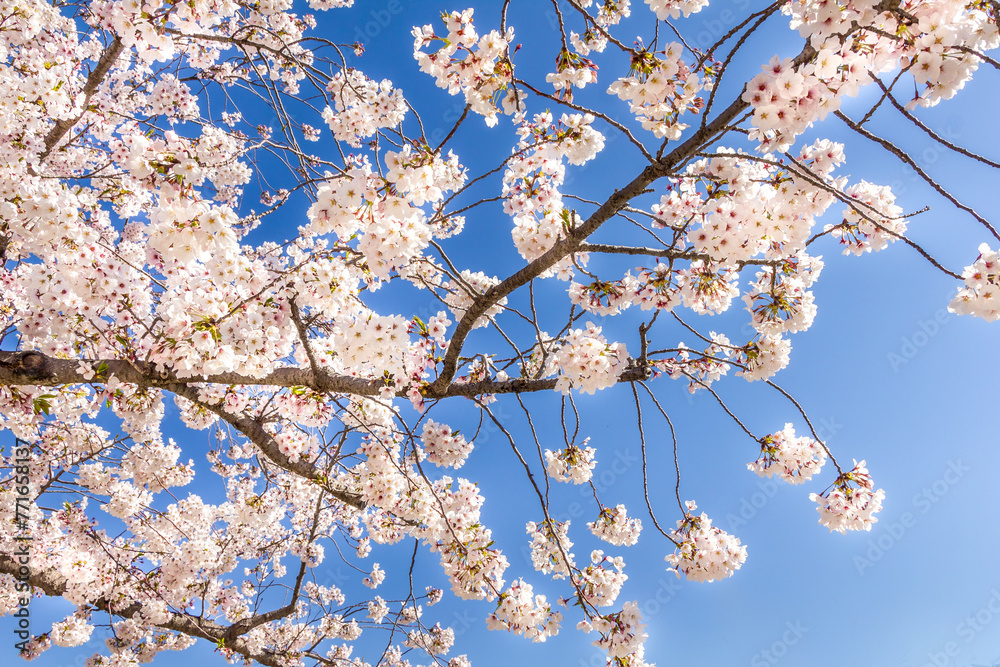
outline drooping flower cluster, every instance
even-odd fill
[[[421,436],[428,460],[438,466],[459,468],[464,464],[473,447],[472,443],[467,442],[462,435],[454,431],[447,425],[428,420],[424,424]]]
[[[651,11],[655,13],[660,20],[673,19],[679,19],[682,15],[686,17],[691,14],[696,13],[708,5],[708,0],[645,0]]]
[[[565,578],[570,572],[570,568],[574,567],[573,554],[569,551],[574,544],[568,539],[569,521],[544,520],[540,523],[530,522],[526,523],[526,532],[531,538],[530,549],[532,563],[536,570],[546,574],[552,573],[554,579]]]
[[[817,262],[819,266],[813,271],[800,273],[769,268],[758,272],[750,290],[742,296],[747,309],[751,314],[751,322],[756,330],[765,335],[779,335],[786,332],[798,332],[810,328],[816,313],[816,309],[813,292],[806,290],[818,276],[823,262]]]
[[[581,447],[572,444],[556,452],[546,449],[544,453],[547,472],[554,480],[576,484],[584,484],[592,478],[593,471],[596,466],[595,449],[587,446]],[[588,439],[582,444],[586,445]]]
[[[54,645],[65,647],[71,647],[83,645],[89,640],[94,628],[81,614],[73,614],[61,622],[53,623],[49,638]]]
[[[997,252],[992,250],[989,245],[984,243],[979,248],[980,255],[974,264],[965,268],[962,275],[965,284],[949,304],[949,311],[960,314],[969,314],[980,317],[991,322],[1000,318],[1000,259]]]
[[[637,543],[642,527],[641,519],[627,516],[626,508],[622,503],[613,508],[602,508],[596,521],[587,523],[588,528],[597,537],[615,546],[630,546]]]
[[[336,140],[345,142],[354,147],[361,147],[361,139],[373,136],[378,129],[395,127],[403,121],[407,111],[407,106],[401,91],[394,88],[391,82],[387,80],[376,82],[367,78],[360,70],[346,69],[335,74],[326,87],[335,107],[325,107],[322,114]]]
[[[367,604],[367,615],[376,623],[381,623],[384,618],[389,614],[389,607],[381,597],[377,596]]]
[[[582,284],[572,281],[568,290],[570,301],[584,310],[601,316],[614,315],[629,307],[640,298],[636,295],[642,291],[638,286],[638,282],[629,272],[619,281],[608,281],[596,280],[589,284]]]
[[[734,298],[739,295],[738,272],[731,267],[695,259],[688,268],[678,270],[676,276],[682,303],[697,313],[721,313],[728,310]]]
[[[827,230],[845,246],[844,254],[852,253],[859,256],[863,253],[882,250],[890,243],[898,239],[906,230],[906,219],[903,215],[903,209],[895,204],[895,196],[888,187],[875,185],[864,181],[845,189],[845,194],[857,202],[844,211],[844,220],[841,224],[828,226]]]
[[[408,634],[407,638],[404,642],[404,646],[420,648],[424,650],[427,654],[432,656],[441,655],[447,653],[454,643],[455,637],[454,629],[448,628],[443,628],[439,623],[425,632],[415,630],[411,630]]]
[[[628,357],[624,343],[608,343],[601,333],[601,328],[587,322],[587,329],[573,329],[562,339],[560,347],[552,354],[550,374],[558,372],[556,389],[567,395],[573,387],[584,393],[592,394],[601,389],[613,386],[626,367]]]
[[[628,18],[631,14],[631,0],[596,0],[598,11],[594,20],[599,27],[607,28],[619,24],[623,18]],[[577,4],[581,7],[588,8],[596,1],[594,0],[577,0]]]
[[[399,444],[379,443],[374,437],[364,443],[363,451],[368,457],[351,472],[361,478],[363,499],[379,510],[365,518],[372,540],[388,543],[399,541],[407,533],[424,541],[432,551],[439,553],[443,570],[450,580],[453,592],[462,599],[494,599],[504,584],[503,574],[509,564],[500,551],[493,547],[492,532],[480,523],[480,509],[484,501],[475,484],[460,478],[455,489],[453,478],[445,477],[430,483],[412,463],[402,461]]]
[[[563,114],[556,122],[550,112],[535,115],[530,121],[525,119],[518,128],[519,144],[507,163],[503,178],[504,211],[514,218],[513,239],[520,255],[528,261],[535,260],[555,245],[577,222],[570,213],[563,208],[562,196],[559,189],[565,179],[564,157],[572,165],[581,165],[590,160],[604,148],[605,137],[593,128],[594,116],[587,114]],[[557,275],[565,280],[572,273],[572,260],[565,257],[542,276]],[[586,252],[575,256],[581,266],[586,264]]]
[[[706,85],[682,60],[683,48],[679,43],[670,42],[660,55],[645,50],[633,55],[629,75],[619,79],[610,85],[608,92],[629,103],[631,110],[644,129],[651,131],[657,138],[678,139],[688,125],[680,122],[680,117],[687,111],[696,112],[704,106],[704,100],[697,95]]]
[[[598,617],[590,621],[584,621],[578,624],[578,628],[585,631],[598,631],[602,637],[592,643],[608,653],[608,665],[635,667],[653,667],[652,663],[646,663],[644,657],[644,642],[649,637],[645,631],[647,626],[642,623],[642,615],[636,602],[626,602],[621,611]]]
[[[620,593],[621,589],[628,577],[623,571],[625,564],[622,557],[611,557],[605,556],[602,550],[594,550],[591,555],[591,564],[579,571],[580,587],[580,593],[586,603],[599,607],[613,605]]]
[[[742,361],[745,368],[737,374],[749,381],[766,380],[788,365],[791,342],[777,335],[763,335],[739,350],[736,361]]]
[[[730,365],[729,359],[739,350],[731,345],[728,336],[714,332],[709,332],[711,344],[700,353],[690,348],[683,341],[677,344],[679,351],[672,356],[656,360],[653,365],[657,372],[665,372],[672,379],[689,379],[688,390],[692,394],[703,388],[708,388],[728,372]]]
[[[810,494],[810,500],[818,503],[817,511],[820,515],[819,523],[834,531],[843,533],[849,530],[871,530],[872,525],[878,521],[873,515],[880,511],[885,494],[882,489],[874,490],[874,484],[865,466],[866,461],[855,462],[854,468],[848,472],[839,475],[829,490],[820,494]]]
[[[675,553],[667,555],[665,559],[671,566],[667,571],[674,571],[692,581],[709,582],[726,578],[741,567],[746,558],[746,547],[741,545],[739,539],[713,526],[710,518],[704,513],[697,517],[691,513],[697,509],[695,501],[686,501],[686,516],[677,522],[677,528],[671,531],[671,536],[679,545]]]
[[[451,95],[462,93],[473,112],[484,116],[488,125],[492,127],[498,122],[497,113],[512,113],[519,108],[518,94],[513,85],[513,66],[505,53],[514,36],[512,28],[502,35],[495,29],[480,38],[472,23],[473,8],[460,12],[452,12],[442,16],[448,34],[437,36],[432,25],[414,28],[414,55],[422,71],[434,77],[439,88],[446,88]],[[438,41],[444,43],[439,49],[427,54],[421,49]],[[496,100],[502,96],[499,108]]]
[[[819,472],[826,460],[827,453],[820,443],[809,437],[796,437],[793,425],[787,422],[783,430],[766,436],[761,441],[761,456],[754,462],[747,464],[748,469],[762,477],[770,477],[774,475],[791,484],[800,484],[810,479]]]
[[[556,72],[547,75],[546,81],[553,84],[558,98],[571,102],[573,98],[572,90],[574,86],[581,89],[590,83],[597,82],[597,66],[590,60],[582,55],[576,54],[563,47],[560,51],[556,61]]]
[[[385,155],[385,163],[389,171],[385,177],[388,182],[394,184],[397,193],[412,205],[421,206],[427,203],[438,203],[442,198],[444,193],[460,189],[466,181],[466,171],[459,162],[457,155],[449,151],[445,160],[440,155],[426,147],[419,149],[410,144],[405,144],[400,152],[388,151]]]
[[[487,617],[487,626],[489,630],[500,629],[524,636],[534,642],[544,642],[548,637],[557,635],[563,617],[560,612],[554,611],[544,595],[534,595],[532,586],[521,579],[516,579],[499,597],[497,609]]]

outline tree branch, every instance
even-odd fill
[[[72,119],[62,119],[57,121],[47,134],[45,138],[43,151],[39,156],[39,164],[43,163],[59,142],[82,117],[86,112],[89,101],[125,47],[117,35],[103,52],[94,68],[90,73],[82,90],[84,97],[82,106],[83,110],[79,115]]]
[[[267,650],[259,651],[253,650],[245,640],[236,635],[230,636],[229,632],[237,625],[227,627],[210,620],[170,611],[170,619],[154,626],[198,638],[206,639],[268,667],[281,667],[287,663],[277,654]],[[29,566],[28,582],[33,588],[51,597],[63,596],[68,587],[68,580],[55,569],[38,570]],[[122,607],[113,604],[105,597],[89,603],[93,608],[127,619],[141,611],[141,604],[135,603]],[[14,557],[0,553],[0,573],[19,577],[21,566]],[[268,620],[276,620],[282,616],[276,616]]]

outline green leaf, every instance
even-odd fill
[[[56,398],[56,395],[50,394],[44,394],[33,399],[33,410],[35,415],[42,413],[46,415],[50,415],[51,404],[50,400]]]

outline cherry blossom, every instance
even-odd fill
[[[770,477],[776,475],[784,481],[793,484],[799,484],[809,480],[821,469],[827,458],[827,454],[819,442],[807,437],[796,437],[793,425],[788,422],[782,430],[764,437],[761,442],[761,456],[754,462],[747,464],[748,469],[762,477]]]
[[[874,485],[864,461],[855,462],[854,468],[838,476],[829,489],[821,494],[811,493],[810,500],[818,504],[817,511],[820,515],[819,523],[834,531],[843,533],[849,530],[871,530],[872,525],[878,521],[873,515],[880,511],[885,494],[882,489],[874,490]]]
[[[709,582],[729,577],[740,568],[746,559],[746,547],[741,544],[739,539],[712,525],[712,521],[704,512],[699,516],[690,514],[698,508],[693,501],[687,501],[685,517],[677,522],[677,528],[671,531],[672,536],[678,545],[678,551],[665,557],[672,567],[668,569],[684,576],[691,581]]]
[[[0,83],[0,426],[17,440],[0,453],[0,615],[16,614],[26,597],[60,597],[76,610],[16,644],[23,658],[87,645],[99,628],[114,633],[87,664],[131,666],[208,641],[225,660],[288,667],[310,664],[470,666],[459,629],[445,626],[456,599],[493,601],[486,626],[541,643],[575,622],[617,667],[645,665],[647,630],[636,602],[617,603],[643,581],[623,557],[594,550],[578,564],[572,549],[593,537],[617,548],[670,539],[669,568],[695,582],[728,578],[744,564],[747,548],[688,502],[667,536],[641,532],[665,510],[650,500],[642,518],[596,478],[597,460],[612,462],[619,443],[643,449],[642,468],[623,471],[623,484],[647,483],[647,451],[679,438],[663,386],[671,378],[712,396],[761,449],[750,471],[796,484],[812,480],[829,458],[839,475],[824,492],[809,495],[829,531],[870,530],[884,498],[862,461],[845,473],[826,444],[786,427],[760,438],[750,433],[759,401],[724,402],[720,387],[780,392],[808,423],[805,408],[770,381],[792,362],[792,339],[820,319],[824,247],[861,257],[907,250],[958,283],[951,312],[1000,319],[997,231],[920,168],[916,176],[980,226],[963,272],[914,239],[940,240],[906,204],[915,192],[852,176],[844,127],[912,168],[906,152],[872,130],[891,112],[936,138],[921,111],[958,96],[1000,42],[996,3],[949,0],[788,0],[738,23],[709,54],[686,46],[684,19],[708,7],[708,0],[582,1],[555,4],[553,31],[518,24],[543,12],[530,4],[487,14],[457,7],[422,26],[378,25],[412,47],[413,61],[391,63],[353,36],[343,17],[354,0],[309,0],[310,15],[288,0],[258,2],[94,0],[67,4],[27,0],[2,7]],[[769,17],[767,40],[795,30],[799,46],[742,68],[735,54]],[[635,401],[629,429],[581,440],[595,419],[620,419],[598,395]],[[579,491],[589,536],[549,498]],[[499,515],[527,525],[519,543],[493,523]],[[522,481],[532,515],[493,489],[516,490]],[[32,551],[28,578],[14,557],[30,531]],[[936,142],[982,164],[989,160],[937,136]],[[686,486],[676,449],[668,486]],[[426,586],[424,560],[448,581]],[[394,548],[421,566],[399,571]],[[343,559],[346,580],[323,578]],[[881,101],[866,113],[864,90]]]

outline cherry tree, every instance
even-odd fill
[[[673,507],[651,504],[646,467],[635,478],[647,490],[645,507],[604,502],[592,480],[602,455],[574,401],[580,393],[615,392],[630,398],[644,458],[650,418],[675,433],[663,386],[678,382],[712,397],[754,444],[748,473],[810,486],[819,524],[834,532],[870,530],[885,497],[863,461],[839,462],[796,399],[776,382],[791,358],[791,335],[810,328],[818,308],[811,288],[822,272],[821,249],[863,256],[900,244],[956,283],[951,311],[992,321],[1000,317],[1000,235],[990,222],[939,184],[903,149],[869,128],[874,114],[892,114],[950,151],[993,169],[999,164],[941,135],[921,119],[921,111],[954,98],[979,68],[998,69],[1000,3],[993,0],[783,0],[748,8],[708,49],[693,48],[685,38],[685,18],[708,7],[708,0],[556,0],[528,3],[556,19],[545,67],[523,55],[509,0],[449,9],[412,28],[413,56],[391,81],[367,75],[364,43],[337,43],[322,26],[354,0],[309,0],[307,14],[288,1],[3,0],[1,10],[0,316],[0,426],[13,435],[0,464],[0,613],[13,616],[33,596],[61,597],[77,611],[19,643],[23,658],[86,643],[98,625],[114,633],[87,665],[129,665],[208,641],[226,658],[271,666],[470,664],[431,607],[446,595],[496,605],[486,624],[536,642],[566,631],[605,650],[609,666],[645,666],[646,625],[635,600],[622,599],[626,547],[649,541],[679,578],[709,582],[731,577],[747,559],[747,546],[685,496],[678,466]],[[833,123],[908,166],[983,237],[964,267],[947,267],[906,232],[917,211],[903,210],[888,184],[852,179],[843,167],[852,146],[801,137]],[[486,431],[494,433],[533,486],[535,515],[524,523],[523,543],[498,544],[480,512],[489,499],[461,469]],[[365,560],[375,543],[438,559],[450,592],[409,577],[409,595],[396,601],[317,582],[333,559],[357,564],[357,583],[377,590],[387,571]],[[781,395],[795,420],[754,434],[716,391],[720,383]],[[467,223],[485,216],[504,221],[520,262],[493,276]],[[431,137],[406,86],[421,77],[461,102],[443,137]],[[763,29],[780,29],[798,55],[776,55],[746,81],[730,74],[751,39]],[[613,137],[633,158],[608,172],[605,191],[572,192],[571,174],[602,154]],[[550,510],[549,488],[560,483],[593,488],[589,522],[559,521]],[[468,135],[483,143],[514,137],[508,156],[492,165],[453,149]],[[751,334],[701,330],[692,317],[740,310]],[[867,112],[849,116],[840,107],[866,87],[878,92]],[[383,633],[383,651],[367,656],[353,649],[362,633]],[[566,428],[563,443],[538,438],[535,426],[555,419]],[[532,409],[541,394],[560,395],[561,415]],[[609,545],[585,555],[572,549],[586,533]],[[427,314],[407,305],[416,292],[439,304]],[[168,437],[172,408],[191,435]],[[508,559],[527,544],[533,571]],[[562,588],[555,600],[534,591],[553,580]],[[218,485],[220,502],[207,502],[196,490]]]

